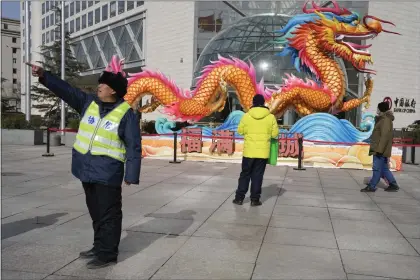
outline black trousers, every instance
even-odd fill
[[[262,184],[267,162],[267,159],[251,158],[243,157],[242,162],[242,169],[238,183],[238,188],[236,192],[236,199],[243,200],[245,196],[248,191],[250,180],[251,182],[251,200],[259,200],[261,195]]]
[[[118,255],[118,247],[120,242],[122,226],[122,191],[121,186],[110,186],[99,184],[83,183],[83,187],[86,195],[86,202],[92,221],[94,233],[94,250],[100,260],[105,261],[116,260]]]

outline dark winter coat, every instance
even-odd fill
[[[385,157],[391,157],[392,152],[393,132],[393,126],[394,116],[392,111],[388,111],[384,113],[380,113],[375,119],[375,123],[373,131],[371,137],[370,151],[370,155],[381,155]]]
[[[78,152],[74,148],[72,151],[72,174],[83,182],[88,183],[97,183],[112,186],[121,186],[123,179],[127,182],[133,184],[138,184],[139,180],[141,164],[141,137],[138,117],[133,110],[129,110],[124,116],[120,124],[118,132],[119,136],[125,144],[126,152],[126,156],[125,177],[124,174],[124,163],[110,157],[104,156],[95,156],[88,153],[84,155]],[[39,82],[49,89],[60,98],[75,110],[76,110],[82,117],[92,101],[96,102],[100,109],[100,116],[103,117],[121,103],[124,99],[120,99],[115,103],[108,103],[102,102],[93,94],[88,94],[72,87],[66,82],[48,72],[45,72],[43,78],[39,78]]]

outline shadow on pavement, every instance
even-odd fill
[[[131,227],[126,230],[127,236],[122,239],[119,247],[124,249],[124,254],[119,253],[118,261],[121,262],[139,253],[151,245],[160,238],[168,237],[166,238],[175,238],[187,230],[193,223],[196,212],[192,210],[183,210],[176,213],[168,213],[150,214],[146,217],[152,217],[153,219],[137,226]],[[160,218],[171,219],[173,223],[168,223],[168,221]],[[130,248],[127,252],[125,248]]]
[[[57,219],[68,214],[69,213],[57,213],[51,214],[44,216],[40,216],[2,224],[1,235],[2,235],[1,240],[5,239],[25,233],[32,230],[49,226],[54,224],[59,221]]]

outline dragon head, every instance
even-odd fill
[[[336,1],[331,1],[334,7],[320,7],[312,1],[312,9],[307,8],[309,0],[305,2],[303,9],[304,13],[293,17],[283,29],[279,31],[285,35],[278,41],[286,44],[285,49],[277,55],[283,56],[291,54],[295,68],[299,71],[303,70],[308,73],[317,74],[314,65],[307,55],[314,52],[321,52],[329,55],[333,54],[342,58],[350,62],[359,72],[375,74],[375,71],[366,68],[366,64],[373,64],[372,57],[368,50],[371,45],[362,45],[355,42],[375,38],[379,33],[384,32],[398,34],[384,29],[381,23],[385,23],[395,25],[391,22],[382,20],[373,16],[367,15],[362,18],[356,13],[339,7]]]

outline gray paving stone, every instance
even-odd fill
[[[216,222],[210,221],[206,221],[192,236],[206,237],[213,238],[228,239],[250,241],[262,241],[263,238],[266,231],[266,227],[262,226],[233,224]]]
[[[333,231],[330,219],[311,217],[305,217],[303,216],[299,217],[293,216],[277,215],[273,215],[268,226],[275,227],[294,229],[312,230],[332,232]]]
[[[285,192],[282,196],[282,198],[296,198],[300,199],[301,198],[306,199],[310,199],[323,200],[324,198],[324,194],[321,192],[316,193],[312,192],[300,192],[293,190],[287,190],[289,191],[285,191]]]
[[[6,280],[39,280],[43,279],[49,275],[47,274],[35,273],[31,272],[15,271],[6,270],[2,269],[1,274],[1,279]]]
[[[189,257],[180,257],[174,256],[154,275],[152,279],[201,279],[205,280],[210,279],[218,279],[222,280],[229,279],[250,279],[253,269],[253,264],[237,262],[215,259],[210,260],[202,259],[196,259]]]
[[[367,221],[342,220],[334,219],[332,221],[334,229],[336,236],[345,235],[349,234],[354,235],[363,234],[367,236],[383,237],[396,238],[402,238],[402,236],[392,223],[387,221],[380,222],[380,221],[375,222]]]
[[[67,246],[50,245],[40,244],[16,244],[5,248],[2,252],[2,269],[9,270],[28,271],[38,273],[43,273],[50,274],[76,259],[79,253],[73,250],[73,252],[71,247]]]
[[[420,224],[415,225],[413,224],[395,224],[395,225],[402,234],[407,238],[420,238]]]
[[[232,203],[233,199],[235,198],[235,194],[232,194],[229,199],[228,199],[222,204],[218,210],[221,211],[225,211],[246,212],[252,214],[271,214],[273,211],[274,206],[277,199],[277,197],[276,196],[272,197],[267,197],[263,195],[261,198],[262,205],[258,207],[252,207],[250,203],[250,198],[248,197],[247,196],[244,200],[244,204],[242,205],[237,205]]]
[[[372,199],[376,202],[380,204],[390,204],[407,205],[411,205],[420,207],[420,203],[418,200],[410,198],[392,197],[384,197],[380,196],[382,197],[372,197]]]
[[[349,209],[356,210],[378,211],[382,210],[373,202],[350,202],[352,201],[346,202],[347,201],[334,202],[328,201],[327,204],[329,208]]]
[[[409,239],[411,238],[407,239],[415,249],[419,254],[420,252],[420,239]]]
[[[263,242],[271,243],[275,243],[287,245],[292,245],[309,246],[326,248],[337,249],[336,241],[333,232],[316,231],[296,229],[281,228],[277,228],[269,227]]]
[[[420,207],[414,205],[394,204],[388,204],[378,203],[378,204],[382,211],[386,213],[387,214],[392,214],[393,212],[408,213],[419,215],[420,215]]]
[[[324,185],[323,190],[326,195],[341,194],[346,194],[353,195],[357,193],[357,190],[356,190],[352,188],[349,189],[345,188],[329,187],[325,187]],[[362,188],[361,186],[360,189]]]
[[[347,274],[347,276],[348,280],[398,280],[394,278],[388,278],[372,276],[361,275],[353,274]]]
[[[254,212],[252,213],[244,211],[228,211],[218,210],[207,220],[210,221],[225,223],[239,224],[246,225],[254,225],[267,226],[269,222],[270,218],[270,214]]]
[[[162,218],[144,217],[138,222],[130,226],[127,230],[132,231],[144,232],[157,233],[179,235],[184,235],[189,236],[193,234],[204,221],[195,221],[191,219],[178,219]]]
[[[341,256],[347,273],[355,274],[370,275],[385,277],[404,279],[419,279],[420,275],[420,257],[407,256],[375,253],[355,251],[341,250]]]
[[[401,255],[420,256],[411,246],[406,239],[402,238],[385,237],[377,236],[373,239],[372,236],[365,235],[362,233],[360,234],[336,234],[336,237],[340,250],[352,250],[381,253]]]
[[[369,203],[372,201],[370,197],[368,195],[359,192],[359,194],[355,193],[357,194],[326,194],[325,197],[327,203],[342,202],[365,202]]]
[[[286,205],[304,206],[321,207],[327,207],[327,203],[326,203],[325,199],[321,199],[301,198],[289,198],[279,197],[277,204]]]
[[[346,275],[343,268],[338,250],[321,248],[308,247],[273,244],[269,243],[264,243],[260,252],[252,279],[346,279]]]
[[[255,262],[261,245],[261,241],[245,241],[237,240],[219,239],[200,237],[192,237],[175,253],[174,257],[179,258],[186,258],[210,260],[219,260],[235,262],[242,262],[251,264]]]
[[[172,207],[177,207],[198,208],[211,209],[216,210],[221,204],[221,202],[214,201],[212,200],[199,199],[181,198],[177,198],[172,201],[165,206]]]
[[[301,186],[287,185],[283,185],[282,189],[287,192],[290,191],[292,191],[302,193],[323,193],[323,189],[321,187],[307,186]]]
[[[86,268],[86,260],[78,259],[56,272],[56,274],[64,276],[75,276],[81,279],[133,279],[148,279],[170,258],[147,256],[146,254],[140,253],[134,255],[130,252],[120,252],[118,259],[124,259],[115,265],[100,269],[92,270]]]
[[[381,212],[375,211],[355,210],[349,209],[329,208],[329,211],[332,219],[352,220],[377,222],[388,221],[386,215]]]
[[[194,188],[194,190],[198,191],[213,192],[221,192],[232,193],[236,190],[237,186],[237,182],[234,184],[230,184],[226,182],[222,184],[220,183],[206,183],[210,181],[210,180]]]
[[[182,206],[173,206],[167,205],[160,208],[156,211],[145,216],[148,216],[146,217],[161,218],[184,219],[190,220],[201,221],[205,220],[212,215],[215,210],[210,208],[193,208],[188,205]]]
[[[198,199],[209,200],[216,201],[221,203],[225,201],[230,195],[229,193],[221,192],[212,192],[198,191],[194,189],[187,192],[181,196],[181,198]]]
[[[307,217],[313,217],[320,218],[329,219],[329,217],[328,208],[316,207],[299,206],[285,205],[277,204],[274,209],[273,214],[276,215],[302,216]]]

